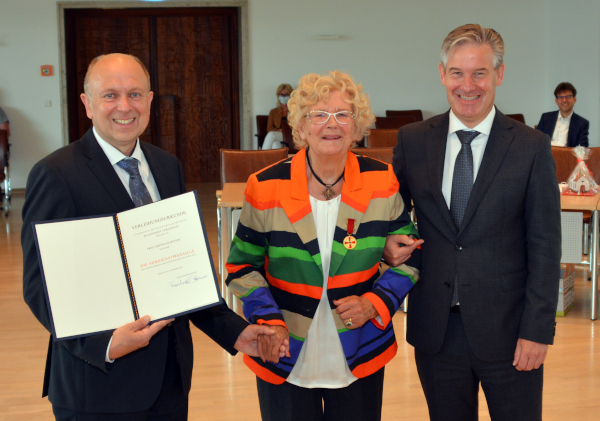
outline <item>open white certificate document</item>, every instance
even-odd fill
[[[147,314],[154,321],[191,312],[220,303],[221,299],[196,193],[190,192],[111,216],[63,221],[53,221],[34,224],[40,260],[55,341],[112,330]]]

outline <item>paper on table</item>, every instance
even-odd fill
[[[122,262],[114,221],[112,217],[101,217],[97,218],[42,224],[36,224],[35,227],[50,303],[57,339],[114,329],[135,320],[127,288],[127,282]],[[76,260],[72,256],[79,256]]]
[[[130,275],[140,316],[147,314],[154,320],[163,318],[219,302],[220,298],[216,284],[210,255],[207,248],[203,229],[198,213],[197,197],[191,192],[146,206],[120,213],[117,217],[124,245]]]

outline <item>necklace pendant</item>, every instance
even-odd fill
[[[333,190],[331,185],[326,185],[326,188],[322,191],[322,195],[324,196],[326,200],[329,200],[335,196],[335,194]]]

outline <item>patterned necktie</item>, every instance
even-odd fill
[[[476,131],[469,131],[459,130],[456,133],[462,145],[455,162],[452,184],[450,206],[450,212],[457,228],[460,228],[473,185],[473,158],[471,146],[472,140],[480,134]],[[457,280],[456,276],[454,283],[451,307],[459,303]]]
[[[130,175],[129,184],[132,199],[136,207],[152,203],[153,201],[146,186],[142,181],[138,167],[138,160],[134,158],[124,158],[116,164]]]
[[[458,230],[460,228],[470,195],[473,185],[473,158],[471,146],[472,140],[480,133],[476,131],[469,131],[459,130],[456,133],[462,145],[460,150],[456,158],[453,176],[451,193],[450,210],[453,219]]]

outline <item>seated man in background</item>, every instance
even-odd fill
[[[542,114],[537,129],[551,136],[551,142],[552,146],[563,146],[574,147],[579,145],[588,147],[589,121],[572,111],[576,102],[576,89],[571,83],[563,82],[556,87],[554,93],[559,110]]]

